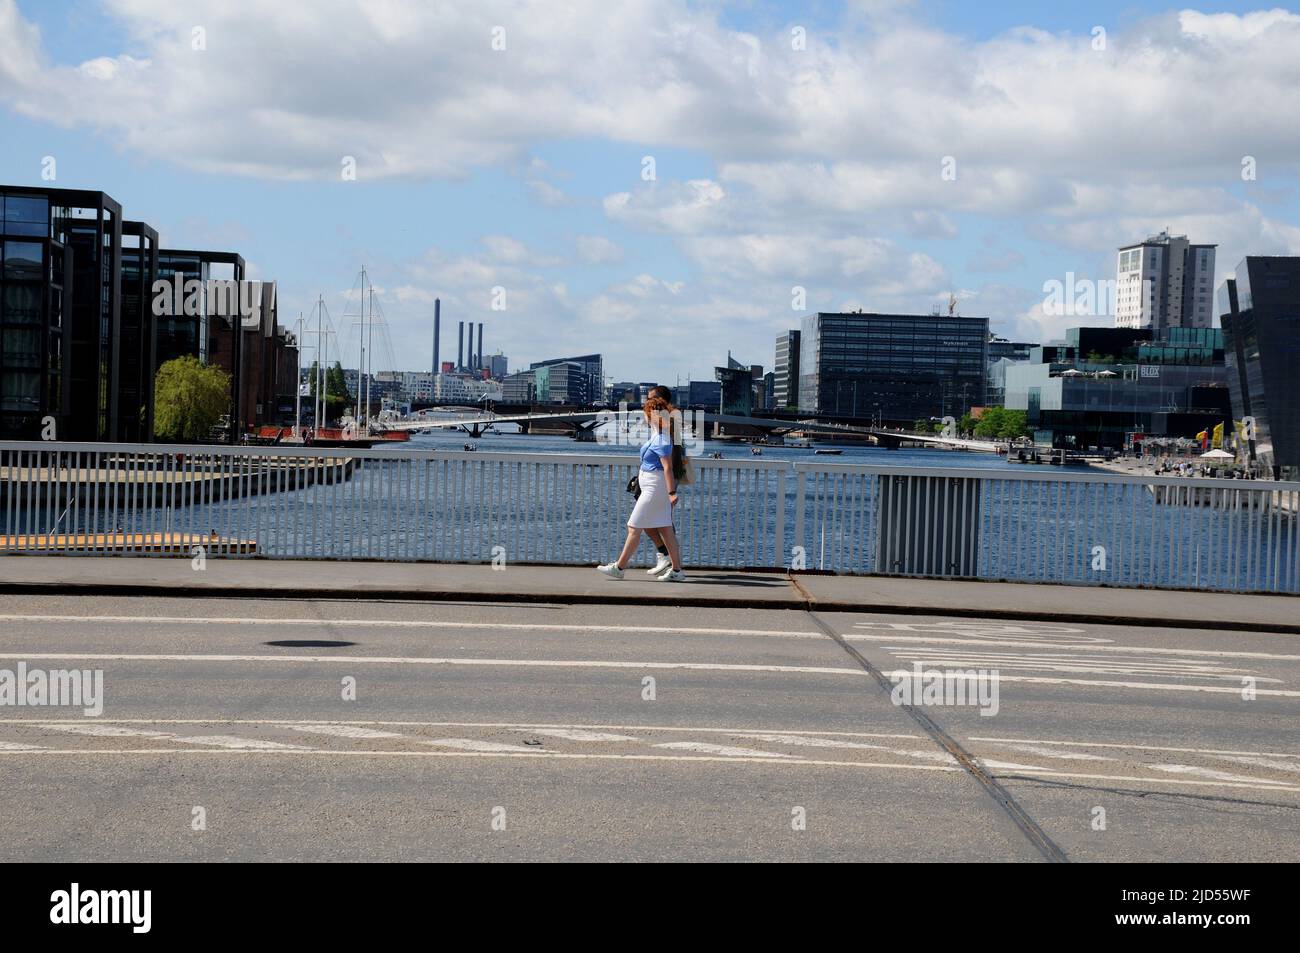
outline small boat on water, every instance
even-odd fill
[[[843,451],[842,449],[817,449],[814,451],[814,455],[842,455]]]
[[[406,431],[373,430],[369,432],[354,427],[328,428],[303,427],[296,436],[293,427],[281,426],[260,426],[248,434],[248,442],[255,445],[272,446],[276,445],[367,449],[377,444],[403,443],[410,440],[410,433]]]

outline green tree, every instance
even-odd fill
[[[190,355],[165,362],[159,369],[155,379],[155,438],[163,440],[199,441],[207,438],[220,417],[229,412],[231,399],[231,377],[219,368],[203,364]]]
[[[347,386],[345,375],[340,363],[336,362],[333,366],[327,368],[325,372],[325,396],[327,421],[318,424],[322,426],[329,420],[337,419],[349,405],[352,399]],[[313,361],[308,378],[311,398],[316,399],[319,367],[317,362]]]
[[[976,437],[986,439],[997,437],[1004,421],[1005,409],[999,406],[986,407],[975,425],[973,433]]]
[[[974,429],[974,435],[979,438],[1011,440],[1029,433],[1026,411],[1016,410],[1009,410],[1001,406],[993,406],[984,410]]]
[[[919,434],[927,434],[932,432],[933,428],[929,419],[925,418],[920,418],[915,421],[914,427],[914,431]]]
[[[1002,439],[1012,440],[1022,436],[1027,436],[1030,432],[1027,420],[1027,412],[1023,410],[1008,410],[1002,407],[1003,421],[997,436]]]
[[[962,415],[958,422],[958,431],[962,434],[970,434],[975,430],[976,421],[974,417],[968,412]]]

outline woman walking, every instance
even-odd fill
[[[675,427],[670,432],[675,446],[681,443],[682,436],[679,429],[679,414],[672,402],[673,395],[671,389],[664,385],[656,385],[647,393],[647,398],[661,398],[668,404],[664,409]],[[670,569],[672,565],[668,549],[658,528],[649,528],[646,532],[656,549],[657,556],[655,565],[646,571],[649,575],[658,576]],[[672,472],[677,475],[675,467]]]
[[[640,466],[637,479],[640,492],[627,525],[627,536],[618,561],[598,566],[597,570],[611,579],[622,580],[627,566],[638,546],[641,532],[655,529],[667,550],[670,567],[655,578],[660,582],[684,582],[679,546],[672,523],[672,510],[677,502],[677,486],[673,468],[673,430],[669,403],[662,397],[650,396],[643,407],[651,435],[640,447]]]

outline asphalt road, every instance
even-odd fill
[[[7,807],[0,814],[0,860],[536,860],[1285,861],[1300,853],[1300,636],[775,610],[3,595],[0,599],[0,670],[101,669],[104,710],[0,705],[0,755]],[[895,705],[891,687],[915,666],[950,673],[948,696]],[[963,702],[950,693],[959,685],[986,691]]]

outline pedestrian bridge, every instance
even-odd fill
[[[997,442],[916,434],[876,427],[863,427],[806,419],[798,420],[696,411],[688,411],[683,414],[689,422],[753,427],[770,434],[804,433],[832,437],[869,438],[882,445],[893,446],[909,443],[981,452],[996,452],[999,448]],[[619,424],[619,416],[640,418],[640,411],[604,411],[568,411],[552,413],[497,414],[482,413],[435,418],[425,417],[384,422],[381,429],[397,431],[416,431],[438,429],[458,429],[478,438],[488,427],[498,424],[515,424],[525,428],[534,423],[573,423],[576,429],[593,430]]]
[[[607,560],[620,537],[632,502],[625,488],[639,461],[632,453],[543,454],[452,451],[386,447],[369,450],[305,448],[0,442],[0,552],[176,554],[178,539],[195,555],[416,562],[593,564]],[[1300,594],[1300,483],[1160,477],[1033,467],[997,468],[919,467],[695,458],[695,475],[674,515],[688,563],[700,567],[809,570],[928,577]]]

